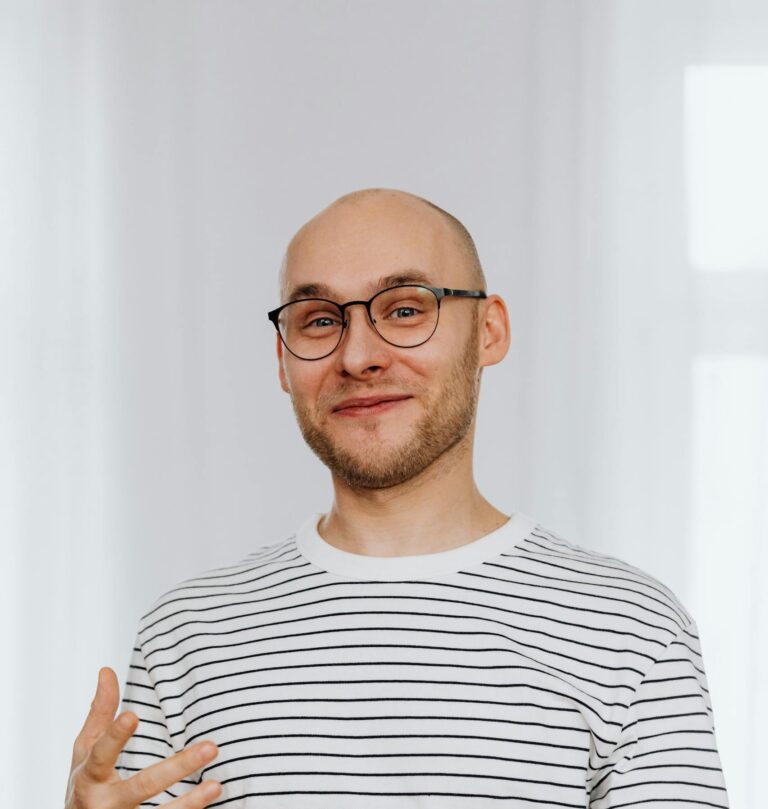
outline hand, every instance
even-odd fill
[[[65,801],[65,809],[134,809],[142,802],[155,796],[214,759],[218,754],[218,749],[212,741],[202,741],[140,771],[127,779],[122,779],[115,767],[118,756],[138,726],[139,717],[128,710],[113,719],[119,704],[119,688],[116,674],[110,667],[104,667],[100,669],[96,694],[85,722],[73,745],[72,763]],[[170,801],[164,805],[175,809],[201,809],[218,797],[222,787],[217,781],[204,781],[186,794]]]

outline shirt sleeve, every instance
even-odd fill
[[[116,770],[124,781],[140,770],[166,759],[178,752],[174,745],[164,711],[137,635],[137,639],[132,652],[122,698],[120,712],[129,710],[139,717],[139,724],[119,755],[116,765]],[[199,770],[139,805],[143,807],[159,806],[187,793],[200,781],[201,770]]]
[[[728,809],[729,805],[719,754],[716,745],[712,708],[696,624],[692,622],[681,629],[646,673],[633,695],[616,746],[601,768],[593,773],[588,807],[592,809],[616,809],[630,806],[634,809],[705,809]]]

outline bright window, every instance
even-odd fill
[[[685,70],[685,141],[689,227],[689,262],[697,270],[768,270],[768,65],[753,66],[692,66]]]

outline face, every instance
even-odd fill
[[[309,446],[336,477],[356,489],[379,489],[398,485],[418,475],[471,434],[479,392],[480,368],[477,309],[485,302],[459,298],[442,300],[437,330],[425,344],[409,349],[389,345],[375,332],[362,305],[347,309],[349,325],[336,351],[321,360],[305,361],[292,356],[277,338],[281,386],[289,394],[300,429]],[[342,302],[367,299],[379,289],[380,280],[394,274],[419,272],[430,285],[473,289],[470,275],[450,230],[440,217],[422,204],[390,196],[358,203],[344,203],[326,210],[300,230],[289,247],[284,281],[287,292],[308,284],[324,285],[328,288],[310,295]],[[339,408],[347,399],[392,396],[401,398],[380,405]]]

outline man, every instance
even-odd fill
[[[622,561],[572,544],[521,512],[506,515],[482,497],[473,479],[473,435],[482,368],[502,361],[511,342],[504,300],[485,291],[485,279],[471,238],[459,221],[420,197],[389,189],[369,189],[343,196],[304,225],[289,243],[281,272],[281,306],[273,310],[280,384],[290,397],[304,439],[332,473],[335,500],[327,514],[310,515],[289,538],[267,543],[236,564],[207,572],[164,593],[141,620],[123,698],[124,712],[113,722],[119,694],[114,671],[102,668],[100,687],[74,753],[67,809],[167,805],[175,807],[223,806],[253,809],[443,807],[513,807],[728,806],[696,624],[675,595],[658,580]],[[216,743],[206,755],[201,741]]]

